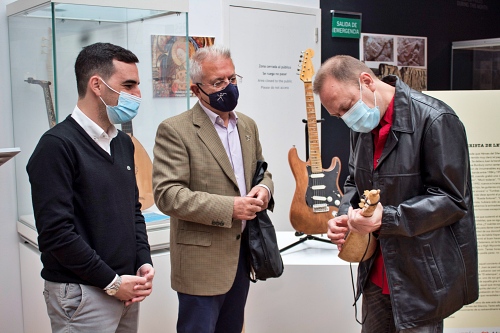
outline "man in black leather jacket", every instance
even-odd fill
[[[363,62],[348,56],[336,56],[326,61],[317,73],[314,83],[314,92],[318,94],[323,105],[332,116],[341,117],[351,129],[350,142],[349,174],[344,187],[344,195],[337,216],[329,221],[328,237],[341,249],[347,231],[373,234],[378,240],[379,248],[371,258],[358,264],[358,297],[363,293],[362,333],[389,332],[420,333],[443,332],[443,319],[478,299],[478,267],[477,244],[467,140],[464,126],[451,108],[443,102],[413,90],[395,76],[389,76],[380,81]],[[380,200],[372,217],[363,217],[357,207],[364,190],[380,189]]]

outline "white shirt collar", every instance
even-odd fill
[[[217,123],[221,123],[223,124],[222,118],[217,114],[203,105],[200,101],[199,104],[205,112],[210,119],[211,121],[214,125]],[[230,116],[230,122],[233,118],[236,124],[237,123],[238,117],[235,111],[232,111],[228,112]]]
[[[108,137],[111,139],[115,138],[118,134],[118,130],[112,123],[107,132],[105,131],[98,125],[93,121],[78,108],[76,105],[71,115],[74,120],[81,126],[90,137],[94,138]]]

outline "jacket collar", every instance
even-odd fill
[[[198,136],[205,144],[219,164],[221,168],[237,187],[237,180],[226,152],[210,118],[209,117],[202,108],[198,101],[192,108],[193,123],[198,129]],[[252,161],[252,155],[255,150],[252,143],[253,142],[252,138],[253,132],[251,131],[242,117],[237,117],[238,119],[237,125],[240,141],[245,173],[245,179],[248,192],[250,189],[250,183],[253,172],[251,165]]]
[[[394,115],[392,127],[392,131],[395,131],[409,133],[413,133],[415,129],[415,120],[412,116],[411,107],[412,109],[411,97],[412,99],[412,92],[411,88],[407,85],[400,79],[396,76],[390,75],[383,78],[382,81],[395,87],[394,106]]]

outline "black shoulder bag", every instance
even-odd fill
[[[267,209],[256,214],[256,218],[247,222],[246,227],[248,230],[248,240],[250,252],[250,262],[252,270],[255,277],[250,279],[254,282],[260,279],[264,281],[269,278],[276,278],[282,275],[284,267],[278,246],[275,229],[267,213]],[[265,172],[267,168],[267,162],[263,161],[257,161],[257,166],[255,174],[252,181],[252,187],[258,184],[262,181]]]

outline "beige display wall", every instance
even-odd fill
[[[425,93],[443,101],[452,107],[465,125],[469,147],[478,244],[479,261],[480,296],[478,301],[464,308],[449,318],[445,320],[445,333],[495,333],[500,331],[500,266],[500,207],[499,203],[500,193],[500,108],[498,102],[500,98],[500,90],[485,91],[434,91]]]

